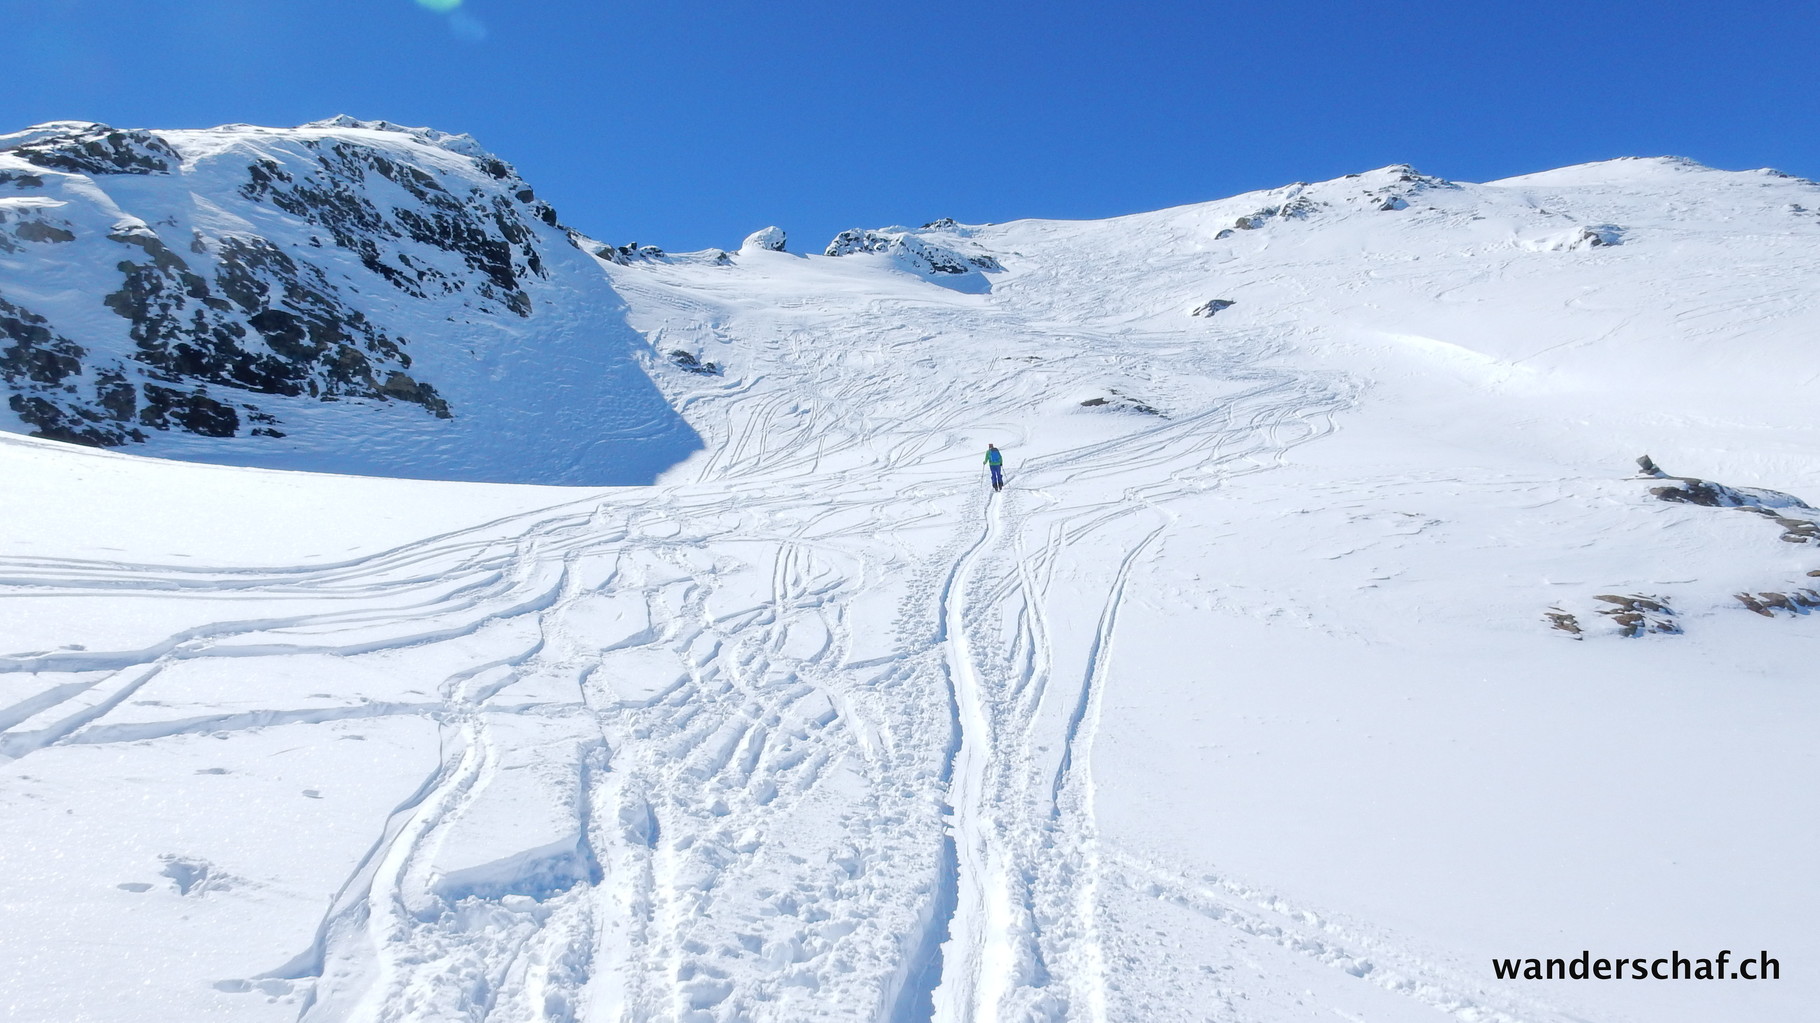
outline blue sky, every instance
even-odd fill
[[[1820,13],[1809,3],[1637,2],[1155,3],[1134,7],[1070,2],[960,4],[511,0],[188,0],[155,4],[106,0],[0,1],[0,132],[51,119],[87,119],[134,127],[198,127],[230,122],[292,124],[340,113],[467,132],[516,166],[569,224],[604,240],[686,249],[736,245],[747,232],[774,222],[790,232],[792,250],[818,249],[839,229],[955,217],[963,221],[1108,217],[1403,162],[1446,177],[1475,181],[1621,155],[1683,154],[1720,167],[1768,166],[1820,178]]]

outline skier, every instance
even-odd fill
[[[1001,453],[995,445],[989,444],[984,460],[985,464],[989,466],[992,484],[994,491],[1002,491],[1004,485],[1002,473],[1003,458]]]

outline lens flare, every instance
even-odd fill
[[[453,11],[461,5],[462,0],[415,0],[419,5],[429,10],[439,13],[448,13]]]

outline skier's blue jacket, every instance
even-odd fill
[[[995,448],[989,448],[984,460],[987,465],[994,466],[1001,466],[1003,461],[1001,452]]]

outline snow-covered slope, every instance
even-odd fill
[[[119,130],[86,122],[59,122],[0,137],[0,370],[8,401],[0,426],[39,436],[209,461],[430,478],[593,484],[644,482],[697,446],[694,436],[663,402],[636,361],[643,345],[624,326],[621,304],[599,273],[593,246],[559,226],[556,215],[508,166],[467,137],[341,117],[292,130],[234,126],[198,131]]]
[[[16,936],[0,942],[1,1001],[23,1018],[311,1020],[1226,1020],[1764,1021],[1800,1018],[1820,992],[1801,965],[1820,957],[1813,729],[1820,486],[1811,354],[1820,266],[1820,186],[1794,179],[1651,159],[1575,168],[1484,185],[1451,183],[1399,168],[1115,220],[858,230],[807,256],[765,231],[735,254],[619,251],[597,264],[652,347],[651,373],[705,445],[649,488],[566,490],[355,479],[169,463],[0,436],[12,546],[0,551],[7,642],[1,683],[0,888]],[[1509,981],[1493,976],[1493,957],[1575,958],[1776,956],[1780,981]],[[1009,488],[991,495],[979,459],[988,441],[1007,451]]]

